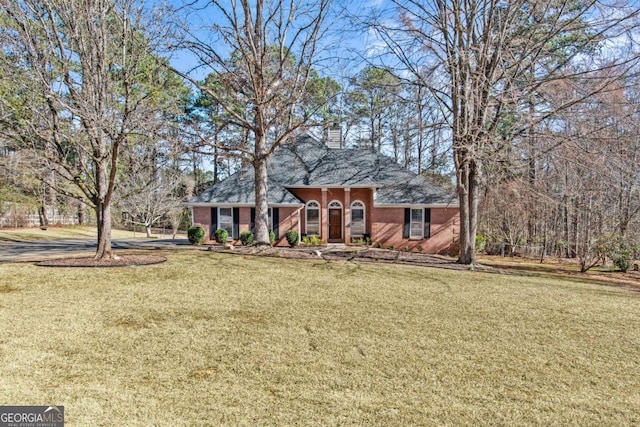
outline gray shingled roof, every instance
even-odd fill
[[[309,136],[299,137],[295,146],[284,146],[277,150],[268,162],[269,184],[268,204],[289,204],[302,205],[301,201],[286,189],[294,188],[336,186],[353,187],[377,187],[375,203],[393,205],[399,204],[428,205],[439,204],[457,206],[457,198],[434,184],[426,178],[413,174],[384,155],[360,149],[328,149],[325,144]],[[253,179],[253,168],[249,166],[203,192],[190,200],[188,205],[207,204],[255,204],[255,189]]]
[[[251,165],[244,169],[232,175],[226,179],[216,184],[189,200],[186,205],[208,204],[255,205],[254,169]],[[268,185],[268,203],[274,205],[300,205],[305,204],[292,194],[278,181],[274,180],[270,174]]]

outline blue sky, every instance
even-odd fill
[[[317,69],[320,74],[333,77],[340,81],[342,77],[354,75],[364,65],[361,57],[368,50],[379,42],[365,31],[358,31],[348,21],[348,14],[363,16],[370,8],[380,8],[386,4],[386,0],[372,0],[370,1],[334,1],[331,19],[331,25],[325,36],[321,39],[321,44],[327,47],[322,53],[322,60],[318,62]],[[194,70],[198,65],[198,60],[189,51],[175,52],[171,58],[172,65],[180,71],[193,73],[197,78],[204,78],[210,71],[205,67]],[[206,37],[206,27],[213,23],[222,22],[221,17],[213,15],[210,10],[203,9],[201,12],[189,14],[189,22],[192,29],[199,29],[199,34]],[[182,7],[186,2],[175,0],[170,0],[169,5],[175,7]],[[223,44],[219,47],[224,49]],[[198,4],[205,4],[205,1]]]

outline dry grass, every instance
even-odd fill
[[[581,282],[589,282],[607,285],[621,285],[636,291],[640,291],[640,272],[631,270],[626,273],[618,271],[612,266],[605,267],[601,266],[594,267],[585,273],[580,273],[580,267],[577,260],[573,259],[555,258],[546,258],[542,263],[538,260],[528,258],[491,256],[484,255],[479,257],[479,261],[482,265],[494,267],[499,269],[503,272],[514,272],[517,274],[528,274],[540,277],[555,278],[561,280],[567,280]]]
[[[4,240],[34,241],[43,241],[73,238],[86,238],[93,239],[97,238],[97,230],[95,226],[53,226],[44,230],[36,228],[0,229],[0,242]],[[131,231],[112,229],[112,239],[126,239],[137,238],[146,239],[145,233],[139,231],[135,233]],[[164,238],[171,238],[171,234],[166,234]],[[164,237],[161,235],[157,235],[153,237]],[[183,235],[179,237],[187,237]]]
[[[23,264],[0,264],[0,277],[5,288],[0,294],[0,404],[63,404],[69,426],[350,425],[638,425],[640,418],[640,295],[617,288],[537,278],[430,269],[407,266],[296,261],[190,252],[170,255],[168,263],[146,267],[95,270],[49,269]]]

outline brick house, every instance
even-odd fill
[[[386,156],[366,150],[333,148],[312,136],[306,134],[298,138],[296,146],[283,146],[276,151],[269,161],[268,201],[270,226],[276,236],[276,245],[287,245],[285,234],[288,229],[296,229],[301,236],[319,236],[324,243],[339,243],[350,244],[356,239],[371,239],[372,244],[414,249],[420,246],[427,253],[447,252],[455,247],[459,230],[459,211],[457,198],[435,185],[427,178],[413,174]],[[253,168],[247,167],[189,200],[186,205],[192,209],[193,224],[204,227],[209,241],[213,241],[215,229],[222,228],[228,231],[230,240],[237,240],[243,231],[252,229],[255,217],[255,194]]]

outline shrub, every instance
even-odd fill
[[[240,235],[240,239],[243,246],[248,246],[252,244],[254,239],[254,233],[248,230],[247,231],[243,231]]]
[[[631,267],[633,263],[630,256],[628,256],[625,254],[621,254],[621,255],[613,260],[615,266],[621,271],[626,273]]]
[[[188,238],[189,242],[193,245],[200,245],[204,242],[205,238],[205,231],[203,227],[199,226],[192,226],[188,228]]]
[[[633,265],[633,252],[624,242],[620,242],[609,255],[612,260],[615,267],[619,270],[626,273]]]
[[[299,240],[299,236],[297,231],[293,229],[291,229],[286,232],[286,238],[288,243],[290,247],[294,247],[298,246]]]
[[[303,242],[305,245],[314,246],[318,246],[322,245],[322,240],[320,237],[316,236],[306,236],[303,238]]]
[[[275,242],[275,237],[276,237],[274,232],[272,231],[270,231],[269,234],[269,240],[271,245],[273,246]]]
[[[477,233],[475,240],[475,248],[477,253],[484,253],[487,241],[487,240],[485,236],[478,234]]]
[[[632,244],[627,237],[617,234],[619,235],[612,235],[602,237],[597,246],[597,250],[599,254],[608,256],[612,260],[615,267],[622,272],[627,272],[633,265],[633,261],[637,254],[637,248],[634,248]]]
[[[224,229],[217,229],[214,234],[216,238],[217,241],[222,244],[226,244],[228,237],[228,232]]]

